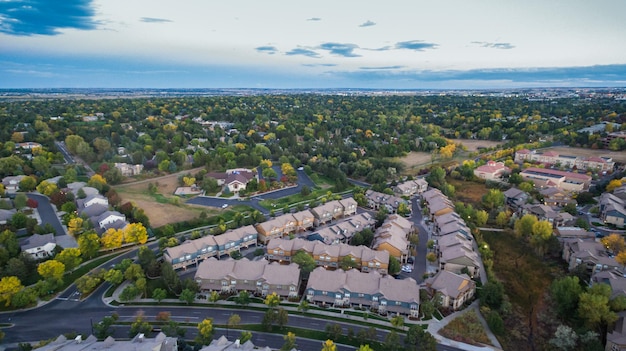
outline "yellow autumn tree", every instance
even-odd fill
[[[131,223],[124,228],[123,233],[124,241],[127,243],[137,243],[144,244],[147,240],[148,236],[146,228],[140,223]]]
[[[58,280],[62,279],[65,272],[65,265],[62,263],[53,259],[54,260],[49,260],[40,264],[37,268],[37,272],[46,280],[51,279]]]
[[[83,226],[84,222],[82,218],[78,217],[73,217],[68,223],[68,230],[69,234],[75,237],[79,234],[83,232]]]
[[[0,281],[0,301],[5,301],[5,306],[9,306],[11,302],[13,296],[24,288],[21,283],[18,277],[12,276],[3,277]]]
[[[103,248],[108,249],[113,249],[121,246],[123,241],[123,232],[114,228],[109,228],[102,236],[100,240]]]

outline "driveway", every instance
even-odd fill
[[[56,213],[53,204],[50,203],[49,198],[41,194],[33,193],[28,193],[27,197],[37,201],[38,205],[37,209],[41,218],[42,224],[51,224],[55,230],[57,236],[67,235],[67,233]]]

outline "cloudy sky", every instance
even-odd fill
[[[360,0],[318,0],[314,1],[270,0],[0,0],[0,88],[100,87],[193,88],[388,88],[395,89],[542,87],[559,86],[626,86],[626,0],[536,0],[514,1],[492,0],[394,0],[386,1]]]

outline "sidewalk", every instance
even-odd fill
[[[488,327],[486,322],[480,313],[479,308],[479,301],[475,300],[468,308],[454,313],[440,320],[434,318],[426,321],[420,321],[417,323],[406,323],[402,329],[405,331],[413,324],[424,325],[428,325],[427,331],[433,335],[439,344],[450,346],[465,350],[474,351],[501,351],[502,349],[500,344],[495,336]],[[487,335],[494,346],[475,346],[445,338],[439,334],[439,330],[455,318],[471,309],[475,310]],[[324,316],[335,317],[340,317],[350,321],[350,320],[378,325],[382,327],[392,327],[391,321],[384,321],[372,318],[365,320],[360,316],[321,310],[310,310],[306,312],[309,313],[319,315],[322,320]],[[215,303],[209,303],[205,300],[196,300],[195,303],[205,303],[207,308],[220,308],[227,309],[231,306],[237,306],[235,302],[221,300]],[[115,290],[111,297],[107,298],[103,297],[103,302],[110,305],[112,301],[119,301],[119,296],[121,292],[130,282],[124,282]],[[298,310],[298,306],[284,306],[283,304],[282,308],[294,315],[301,314]],[[135,299],[130,303],[144,303],[155,302],[153,299]],[[266,304],[256,303],[251,303],[247,306],[261,308],[267,308]],[[161,302],[166,306],[168,302],[170,303],[181,303],[176,299],[166,299]],[[350,309],[344,309],[347,311],[355,311]]]

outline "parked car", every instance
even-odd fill
[[[223,204],[221,207],[224,209],[228,207],[228,204]]]

